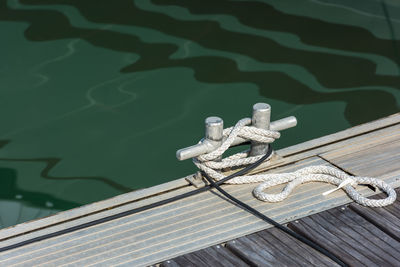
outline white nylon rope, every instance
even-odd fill
[[[326,195],[340,188],[342,188],[355,202],[365,206],[374,207],[381,207],[392,204],[396,199],[396,192],[391,186],[382,180],[376,178],[366,177],[351,176],[342,171],[332,167],[322,165],[318,165],[304,168],[294,172],[289,173],[269,174],[259,174],[238,176],[225,182],[231,184],[262,183],[253,190],[253,195],[260,200],[270,202],[278,202],[283,200],[288,197],[295,187],[301,184],[309,182],[324,182],[333,184],[338,186],[337,188],[326,192],[322,195]],[[222,174],[222,169],[247,165],[254,163],[262,157],[263,155],[249,157],[249,151],[241,152],[218,161],[221,156],[230,146],[237,136],[241,137],[247,140],[270,144],[281,136],[278,131],[265,130],[249,126],[251,123],[251,118],[246,118],[237,122],[236,126],[224,129],[223,134],[226,139],[219,148],[209,153],[201,155],[193,159],[194,164],[201,170],[208,174],[212,178],[217,181],[227,177]],[[386,199],[370,199],[362,196],[352,187],[358,184],[367,184],[379,189],[387,194]],[[275,194],[268,194],[263,191],[273,186],[278,185],[287,183],[281,193]]]

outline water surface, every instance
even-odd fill
[[[216,115],[223,118],[226,126],[232,125],[239,119],[250,115],[252,105],[257,102],[271,103],[273,120],[294,114],[299,119],[298,127],[284,132],[274,148],[282,148],[398,112],[400,95],[400,4],[395,1],[362,0],[356,1],[327,0],[299,1],[246,1],[122,0],[118,1],[46,0],[0,0],[0,219],[3,227],[107,198],[123,193],[169,181],[195,172],[191,162],[177,162],[174,151],[199,141],[203,134],[203,121],[207,116]]]

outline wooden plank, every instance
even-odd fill
[[[374,177],[392,181],[392,186],[396,188],[400,186],[400,166],[398,163],[400,160],[400,136],[400,128],[397,130],[397,126],[393,126],[395,131],[391,138],[386,138],[386,135],[376,135],[373,141],[375,141],[374,146],[361,146],[357,143],[337,149],[333,151],[321,154],[320,157],[337,166],[349,173],[357,176]]]
[[[250,266],[247,264],[240,258],[231,252],[231,251],[220,245],[219,245],[204,249],[204,251],[207,255],[211,255],[214,259],[222,264],[222,266],[230,266],[228,265],[235,266]]]
[[[349,209],[333,209],[326,212],[322,212],[320,215],[327,223],[334,224],[333,227],[336,233],[340,231],[349,238],[350,242],[354,240],[355,248],[372,258],[376,258],[379,263],[382,260],[392,266],[397,265],[400,263],[398,256],[400,256],[400,242],[393,242],[394,240],[386,235],[384,233],[368,222],[360,223],[360,217],[353,212],[345,212]],[[338,223],[332,223],[332,218],[336,218]]]
[[[169,191],[181,188],[188,185],[187,181],[183,178],[152,187],[124,194],[102,201],[97,202],[63,212],[44,218],[20,224],[4,229],[0,230],[0,241],[26,233],[29,233],[47,227],[76,219],[109,209],[147,198]],[[279,166],[300,160],[322,152],[328,151],[345,144],[331,144],[347,139],[352,136],[356,136],[364,133],[394,125],[400,122],[400,113],[396,113],[388,117],[361,125],[330,135],[319,138],[284,149],[279,150],[277,153],[286,158],[276,161],[271,167],[271,164],[265,164],[259,167],[257,171]],[[302,153],[300,155],[289,156],[290,155]]]
[[[305,150],[300,153],[288,154],[284,151],[280,150],[275,153],[279,156],[273,160],[262,164],[254,170],[252,173],[262,172],[272,168],[278,167],[283,165],[316,155],[323,155],[330,152],[334,153],[340,150],[349,150],[358,151],[379,146],[382,144],[389,143],[400,139],[400,124],[397,124],[390,126],[360,135],[350,138],[336,141],[329,144],[312,148]]]
[[[182,254],[189,253],[228,240],[270,227],[269,226],[219,197],[217,193],[207,192],[178,202],[79,231],[0,254],[0,264],[7,265],[40,265],[75,264],[79,265],[100,264],[107,264],[150,265]],[[326,184],[316,183],[310,183],[297,188],[293,195],[283,202],[275,204],[263,203],[253,198],[251,191],[255,185],[245,185],[223,186],[226,190],[245,202],[258,209],[265,214],[281,222],[285,222],[349,202],[348,197],[340,190],[326,197],[321,196],[321,193],[334,187]],[[4,246],[34,237],[45,233],[49,233],[150,203],[191,190],[189,185],[160,194],[147,197],[145,192],[141,198],[125,203],[129,198],[117,200],[118,205],[106,210],[74,218],[80,211],[65,221],[59,220],[57,225],[47,227],[45,223],[25,228],[35,230],[23,235],[15,236],[9,228],[1,245]],[[357,144],[353,147],[372,148],[378,143],[387,143],[398,139],[400,125],[395,125],[378,131],[354,138],[329,145],[331,149],[339,149]],[[309,157],[311,152],[307,150],[304,155],[297,154],[285,159],[286,164],[292,160],[297,162],[271,170],[270,172],[283,172],[292,171],[309,165],[328,164],[316,156],[302,161],[297,161],[296,157]],[[391,183],[396,182],[395,176],[387,176],[386,180]],[[361,190],[368,195],[375,193],[365,188]],[[277,192],[282,188],[277,186],[270,192]],[[312,152],[323,151],[318,148]],[[20,228],[19,235],[25,231]],[[41,226],[38,231],[35,227]]]
[[[114,208],[157,195],[184,187],[188,187],[189,185],[185,178],[182,178],[155,186],[123,194],[101,201],[89,204],[76,208],[58,213],[47,217],[23,223],[0,230],[0,241],[20,235],[24,233],[28,233],[34,231],[47,227],[80,218],[83,216],[87,216]]]
[[[400,173],[400,164],[397,163],[400,161],[400,136],[399,138],[383,143],[378,143],[376,146],[365,148],[354,147],[350,146],[341,148],[331,152],[325,153],[320,155],[321,157],[355,175],[374,177],[385,175],[386,176],[395,173]],[[400,135],[400,130],[397,131]]]
[[[304,258],[308,264],[316,266],[333,266],[336,264],[330,259],[302,242],[283,232],[275,227],[258,232],[258,234],[263,238],[268,241],[278,249],[284,251],[291,251],[287,254],[293,257],[300,258]]]
[[[117,260],[136,259],[138,264],[150,264],[184,253],[196,250],[265,228],[269,226],[233,205],[220,198],[215,194],[207,193],[178,202],[121,219],[55,238],[0,254],[1,264],[9,265],[17,263],[35,265],[47,262],[54,264],[65,262],[85,261],[81,264],[108,258],[113,259],[117,255],[122,255]],[[307,184],[299,188],[287,201],[276,204],[267,204],[254,199],[251,193],[253,186],[249,185],[241,186],[223,186],[229,191],[266,214],[280,221],[290,220],[299,216],[307,215],[311,212],[315,212],[348,200],[341,191],[324,198],[319,194],[332,187],[327,185]],[[316,164],[324,164],[322,160],[315,158],[284,167],[279,171],[292,171],[298,168]],[[67,227],[65,224],[57,227]],[[76,223],[73,221],[68,224]]]
[[[202,266],[209,266],[203,260],[196,255],[192,253],[189,253],[183,256],[183,258],[184,258],[191,263],[190,266],[197,266],[195,265]]]
[[[210,247],[194,252],[163,262],[160,266],[174,266],[173,264],[178,264],[176,266],[188,266],[188,262],[192,266],[202,266],[206,267],[211,266],[249,266],[244,261],[231,252],[231,251],[220,245]]]
[[[187,181],[183,178],[152,187],[120,195],[106,200],[93,203],[80,207],[59,213],[45,218],[23,223],[4,229],[0,230],[0,241],[16,236],[38,230],[43,228],[89,215],[122,205],[123,205],[169,191],[177,189],[188,185]],[[330,145],[329,144],[345,140],[351,137],[400,123],[400,112],[382,119],[356,126],[340,132],[315,139],[277,151],[280,156],[286,157],[278,161],[273,166],[281,166],[285,164],[309,157],[313,155],[330,150],[338,146],[338,144]],[[270,168],[271,164],[261,165],[258,171]],[[302,153],[302,156],[297,155],[289,157],[290,155]]]
[[[317,266],[333,266],[336,264],[318,252],[308,247],[301,242],[283,233],[275,227],[246,236],[236,239],[227,243],[227,247],[244,258],[253,265],[264,265],[269,264],[273,265],[296,266],[307,266],[311,264]]]
[[[306,236],[340,258],[348,264],[354,266],[364,265],[395,266],[400,264],[400,243],[392,238],[350,209],[342,207],[329,210],[303,218],[289,225],[295,231]]]
[[[378,208],[374,208],[374,209],[366,207],[361,206],[355,203],[353,203],[348,207],[364,218],[373,224],[391,237],[395,239],[400,242],[400,201],[398,197],[394,204],[386,207]],[[399,196],[400,194],[400,189],[395,190]]]
[[[0,265],[60,265],[68,263],[79,265],[99,264],[110,265],[124,264],[137,265],[150,265],[177,256],[188,253],[270,227],[269,225],[219,197],[216,193],[207,192],[193,197],[144,212],[99,225],[90,228],[9,251],[0,253]],[[285,222],[349,202],[349,198],[340,190],[326,197],[320,194],[334,186],[321,183],[309,183],[299,187],[287,200],[274,204],[257,201],[251,194],[254,185],[224,185],[225,189],[240,199],[267,215],[280,222]],[[327,164],[322,159],[315,157],[274,170],[278,172],[287,172],[311,165]],[[63,224],[56,227],[67,227],[76,220]],[[280,191],[279,187],[271,191]],[[164,197],[168,194],[163,194],[157,197]],[[13,242],[12,238],[4,242]],[[364,191],[374,192],[364,188]],[[142,201],[151,201],[146,199]]]
[[[287,156],[300,153],[309,150],[313,150],[317,148],[322,146],[326,146],[331,144],[337,142],[350,139],[354,137],[391,126],[400,123],[400,113],[396,113],[387,117],[366,123],[341,131],[328,135],[308,141],[295,145],[279,150],[279,154],[282,156]]]
[[[251,266],[274,265],[278,265],[279,263],[278,259],[268,250],[246,237],[239,238],[241,239],[231,241],[227,243],[227,247],[242,258],[249,262]]]
[[[65,222],[41,228],[31,232],[29,232],[4,239],[1,242],[1,246],[7,246],[26,240],[40,236],[46,234],[55,232],[66,228],[75,226],[95,220],[139,207],[159,201],[180,194],[193,190],[194,189],[188,186],[183,188],[166,193],[158,195],[154,197],[150,198],[146,198],[142,200],[113,208],[97,213],[92,214],[78,218],[73,220],[69,220]],[[162,213],[159,214],[162,215]]]
[[[289,224],[290,228],[312,240],[321,246],[328,250],[342,260],[343,260],[349,265],[362,265],[364,256],[357,252],[353,254],[349,254],[346,252],[351,250],[348,244],[343,241],[335,235],[328,230],[322,227],[318,227],[318,224],[312,221],[308,218],[303,218],[302,222],[297,221],[293,224]],[[374,263],[369,261],[368,264],[372,264]]]
[[[162,267],[177,267],[186,266],[190,266],[191,264],[188,260],[187,262],[184,258],[184,262],[179,263],[179,262],[173,260],[169,260],[164,262],[159,265]],[[181,258],[183,258],[182,256]]]

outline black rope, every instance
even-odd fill
[[[302,242],[315,249],[331,259],[337,263],[341,266],[349,266],[342,261],[333,254],[316,243],[305,237],[282,225],[251,207],[238,199],[234,197],[221,188],[218,184],[214,182],[212,178],[208,176],[205,172],[202,172],[203,176],[206,178],[209,183],[225,196],[237,204],[243,209],[259,218],[272,225]]]
[[[76,231],[103,223],[120,218],[154,208],[188,197],[204,192],[211,189],[212,185],[207,185],[203,187],[177,196],[176,196],[163,200],[150,204],[137,208],[122,212],[102,218],[68,228],[33,238],[0,248],[0,252],[2,252],[13,249],[44,240]],[[272,148],[262,158],[253,164],[248,166],[247,167],[220,180],[216,184],[221,184],[230,179],[234,178],[235,176],[242,175],[257,167],[266,159],[272,154]]]
[[[272,146],[270,144],[267,152],[264,156],[254,163],[222,179],[216,182],[210,177],[206,173],[202,172],[203,175],[210,184],[198,189],[176,196],[150,204],[144,206],[119,213],[102,218],[75,226],[37,237],[7,246],[0,248],[0,252],[2,252],[13,249],[44,240],[69,233],[86,228],[113,220],[161,206],[178,200],[204,192],[214,187],[225,196],[237,204],[243,209],[272,225],[295,238],[320,252],[342,266],[349,266],[334,255],[322,247],[303,236],[282,225],[232,196],[221,188],[219,185],[233,178],[247,173],[258,166],[272,154]]]

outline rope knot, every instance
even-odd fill
[[[326,196],[339,189],[345,190],[349,197],[361,205],[373,207],[380,207],[392,204],[396,199],[397,195],[393,188],[382,180],[376,178],[352,176],[338,169],[328,166],[321,165],[307,167],[291,173],[267,174],[241,175],[225,182],[231,184],[262,183],[253,190],[253,195],[259,200],[271,202],[278,202],[286,199],[296,186],[308,182],[325,182],[337,185],[337,188],[324,192],[322,196]],[[237,136],[250,141],[254,141],[267,144],[271,143],[280,137],[280,132],[260,129],[247,125],[251,124],[251,119],[246,118],[237,122],[235,126],[223,130],[223,135],[226,139],[219,148],[209,153],[197,157],[193,159],[195,165],[213,179],[217,181],[225,178],[221,170],[226,168],[237,167],[252,164],[261,159],[263,155],[249,157],[249,151],[241,152],[218,161],[223,154],[230,146]],[[363,196],[353,188],[358,184],[368,184],[380,189],[387,194],[387,198],[383,199],[369,199]],[[281,193],[275,194],[268,194],[264,192],[267,188],[286,183],[287,183]],[[271,159],[272,154],[266,159],[267,160]]]
[[[251,118],[245,118],[237,122],[235,126],[227,128],[223,130],[223,135],[225,139],[220,147],[209,153],[201,155],[193,159],[194,164],[201,170],[205,172],[215,180],[219,180],[225,177],[219,170],[229,168],[242,166],[252,164],[258,160],[264,155],[249,157],[249,151],[244,151],[220,160],[221,157],[234,141],[236,137],[240,137],[246,140],[269,144],[273,142],[280,137],[280,133],[276,131],[261,129],[251,126],[247,126],[251,124]],[[237,180],[235,177],[231,182]]]

